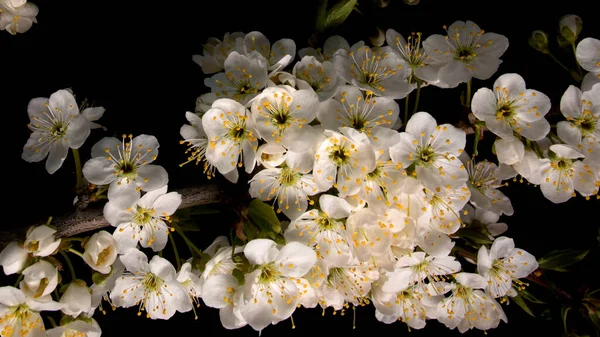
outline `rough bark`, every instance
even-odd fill
[[[57,228],[56,237],[68,237],[110,226],[104,218],[102,208],[90,208],[83,210],[77,210],[71,213],[53,218],[51,224]],[[182,204],[178,207],[181,209],[200,205],[204,205],[218,203],[224,200],[225,194],[221,188],[215,184],[210,184],[186,188],[176,191],[182,194]],[[18,240],[24,240],[26,231],[29,227],[23,226],[16,228],[0,232],[0,251],[9,243]],[[44,221],[33,225],[40,225],[46,223]]]

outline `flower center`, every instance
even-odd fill
[[[336,166],[340,167],[347,163],[351,157],[350,152],[348,149],[340,145],[333,145],[330,151],[330,155],[329,156],[330,158]]]
[[[358,115],[354,115],[350,121],[350,123],[351,127],[357,130],[362,132],[367,124],[368,124],[368,120],[365,119]]]
[[[101,251],[98,255],[96,266],[100,266],[104,264],[105,264],[106,260],[111,254],[113,248],[111,247],[113,246],[109,246]]]
[[[65,123],[61,121],[59,121],[52,125],[50,129],[50,134],[54,137],[58,139],[63,138],[65,135],[67,130],[68,124]]]
[[[274,281],[279,275],[279,273],[273,264],[269,264],[262,267],[261,272],[259,276],[259,283],[270,283]]]
[[[158,277],[154,274],[149,272],[145,276],[142,282],[144,288],[149,292],[158,292],[161,288],[163,284],[163,280]]]
[[[279,184],[283,186],[289,187],[290,186],[296,186],[298,181],[299,180],[301,175],[299,173],[295,173],[292,169],[288,167],[284,167],[279,175],[278,180]]]
[[[153,216],[154,210],[152,209],[146,209],[139,206],[137,206],[136,213],[134,216],[133,221],[134,224],[141,225],[146,224],[150,222]]]
[[[469,46],[460,46],[456,49],[455,54],[455,59],[467,63],[469,63],[475,58],[476,54],[474,50]]]
[[[133,177],[137,176],[136,168],[135,164],[131,161],[126,159],[125,157],[118,162],[117,169],[122,177],[131,178],[135,178]]]
[[[418,158],[421,164],[429,165],[430,164],[434,161],[435,157],[435,153],[429,144],[425,148],[421,149],[421,150],[418,155]]]
[[[332,230],[333,228],[333,223],[331,219],[329,217],[325,216],[321,216],[317,218],[316,217],[315,221],[318,225],[320,230]]]

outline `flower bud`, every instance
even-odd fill
[[[21,281],[20,286],[21,290],[26,294],[34,298],[38,298],[43,297],[52,293],[58,284],[58,271],[55,266],[48,262],[43,260],[41,260],[23,270],[23,281]]]
[[[118,250],[116,241],[111,234],[105,231],[101,231],[91,236],[85,245],[85,250],[83,254],[83,260],[93,269],[103,274],[109,273],[111,269],[111,265],[116,261]]]
[[[54,234],[56,230],[50,227],[45,225],[40,225],[42,226],[33,227],[29,229],[26,235],[26,239],[22,247],[27,250],[35,256],[43,257],[51,255],[54,253],[60,244],[61,240],[55,238]]]
[[[284,162],[286,158],[286,154],[287,150],[280,145],[267,143],[260,146],[257,150],[257,154],[256,156],[258,163],[266,168],[274,168],[280,165]]]
[[[385,37],[386,37],[385,33],[381,28],[377,27],[376,28],[375,32],[374,30],[374,35],[368,37],[370,41],[373,46],[381,47],[386,42]]]
[[[404,4],[405,3],[409,5],[415,5],[419,4],[420,0],[404,0]]]
[[[82,313],[88,313],[92,308],[91,304],[92,298],[92,291],[87,286],[85,282],[81,280],[75,280],[68,285],[64,293],[58,302],[63,304],[62,313],[75,317]]]
[[[0,266],[2,266],[5,274],[9,275],[20,272],[26,265],[29,256],[29,252],[21,247],[18,242],[14,241],[7,245],[0,253]]]
[[[560,19],[559,24],[559,31],[562,36],[566,40],[571,43],[575,43],[582,28],[582,20],[578,16],[574,15],[565,15]]]
[[[528,41],[530,46],[534,49],[545,54],[549,54],[548,43],[548,35],[544,31],[538,30],[534,30],[536,31],[533,31],[531,36]]]

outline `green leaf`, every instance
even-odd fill
[[[522,295],[518,295],[512,298],[512,300],[522,309],[528,314],[533,317],[535,317],[535,316],[531,310],[530,310],[525,302],[521,296]]]
[[[537,298],[532,294],[526,290],[522,290],[518,292],[520,293],[519,294],[523,299],[532,303],[543,304],[545,304],[546,303],[542,301]]]
[[[566,272],[568,271],[567,267],[580,261],[589,253],[589,250],[584,250],[565,249],[561,250],[556,250],[543,257],[538,261],[539,265],[539,268],[544,269],[552,270],[562,272]]]
[[[247,215],[248,219],[262,231],[272,231],[275,233],[281,233],[281,226],[273,207],[269,205],[258,199],[253,199],[249,206]]]
[[[357,3],[357,0],[342,0],[337,3],[330,9],[327,12],[327,17],[325,21],[325,29],[332,27],[335,27],[343,23],[354,9]]]
[[[317,15],[315,27],[316,31],[320,33],[323,33],[325,29],[325,23],[327,18],[327,14],[328,0],[320,0],[319,5],[317,11]]]
[[[481,231],[477,229],[471,228],[461,228],[457,233],[458,236],[462,238],[466,239],[480,245],[488,245],[492,243],[488,236]]]

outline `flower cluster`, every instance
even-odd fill
[[[199,250],[177,227],[177,210],[182,204],[182,194],[168,191],[169,173],[157,163],[159,143],[156,137],[146,134],[104,138],[92,146],[90,157],[79,171],[78,187],[88,187],[96,198],[107,198],[102,214],[114,231],[100,231],[87,238],[58,238],[56,229],[48,224],[30,228],[24,241],[12,242],[0,253],[0,263],[6,275],[21,274],[17,285],[0,287],[0,336],[100,336],[101,330],[92,317],[106,302],[113,308],[137,307],[149,319],[170,319],[175,313],[192,311],[201,302],[219,310],[222,325],[229,330],[249,326],[258,331],[289,318],[298,307],[329,309],[341,312],[372,304],[378,321],[389,324],[400,320],[413,329],[424,328],[428,320],[437,320],[452,330],[491,329],[508,320],[503,308],[527,286],[523,280],[539,267],[536,258],[502,234],[508,229],[499,217],[513,215],[512,202],[499,189],[518,174],[540,188],[546,198],[558,204],[578,193],[587,198],[597,195],[600,185],[600,41],[590,38],[580,41],[575,52],[580,65],[589,72],[581,87],[569,86],[559,104],[565,119],[557,123],[555,135],[545,117],[550,109],[550,99],[540,91],[526,88],[524,78],[511,72],[497,77],[492,88],[481,88],[463,104],[473,112],[476,142],[471,156],[466,151],[466,131],[446,123],[439,123],[427,112],[402,113],[397,101],[428,85],[451,89],[467,82],[470,96],[471,79],[491,79],[498,69],[509,41],[502,35],[486,32],[470,21],[458,21],[445,28],[446,34],[427,37],[415,32],[406,38],[390,28],[385,35],[387,45],[370,47],[362,41],[351,45],[339,35],[328,38],[322,49],[305,48],[297,51],[295,42],[285,38],[272,43],[260,32],[226,34],[222,40],[211,38],[193,59],[209,77],[204,82],[211,91],[198,97],[195,111],[184,114],[188,122],[179,129],[189,162],[200,164],[209,180],[219,173],[233,184],[246,174],[250,197],[272,206],[277,229],[267,235],[237,233],[243,244],[219,236],[207,249]],[[35,163],[47,158],[46,170],[51,174],[60,168],[72,148],[79,166],[79,150],[104,112],[102,107],[80,109],[71,91],[61,89],[47,98],[33,98],[28,107],[31,135],[23,149],[23,159]],[[26,1],[2,0],[0,21],[13,20],[5,28],[13,33],[27,30],[36,17],[18,13],[34,10]],[[177,229],[195,256],[182,263],[177,252],[174,264],[160,255]],[[483,127],[497,136],[494,147],[497,163],[477,159],[477,142]],[[75,254],[94,271],[91,283],[77,278],[67,254]],[[46,332],[39,312],[62,311],[61,324]],[[63,281],[59,253],[71,269],[70,283]],[[478,241],[471,241],[465,231],[479,233]],[[82,252],[73,247],[73,241],[81,241]],[[465,240],[471,250],[458,247]]]

